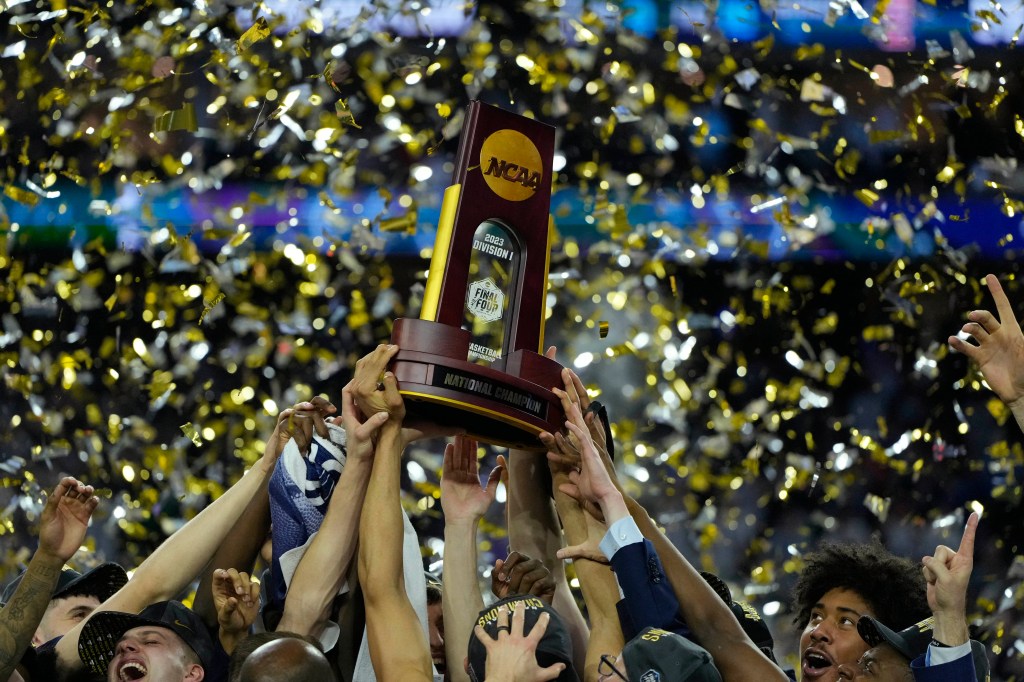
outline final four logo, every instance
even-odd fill
[[[468,287],[467,308],[480,320],[486,322],[496,321],[501,318],[504,305],[504,294],[490,277],[473,283]]]

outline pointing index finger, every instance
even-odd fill
[[[978,512],[973,512],[968,518],[957,554],[967,556],[973,558],[976,532],[980,519]]]

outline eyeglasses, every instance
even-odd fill
[[[622,680],[627,680],[627,677],[614,665],[617,661],[617,656],[603,654],[600,658],[598,670],[599,675],[609,675],[613,674]]]

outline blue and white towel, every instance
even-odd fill
[[[273,554],[271,573],[266,592],[270,609],[282,610],[289,583],[296,566],[319,528],[346,461],[346,433],[340,426],[328,423],[328,440],[314,436],[308,455],[303,456],[293,439],[285,446],[269,482]],[[418,538],[409,518],[403,509],[404,540],[403,545],[403,562],[406,591],[428,640],[426,589]],[[377,682],[370,659],[365,629],[354,671],[354,682]],[[326,651],[336,643],[340,630],[336,624],[331,623],[319,637]],[[345,582],[338,593],[345,593],[349,588]]]

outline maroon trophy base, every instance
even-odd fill
[[[543,431],[554,433],[564,427],[565,417],[560,401],[550,388],[563,386],[561,365],[545,356],[527,350],[518,350],[488,366],[468,362],[471,334],[464,329],[426,320],[403,318],[395,321],[391,340],[400,349],[391,364],[410,416],[437,423],[464,428],[469,435],[481,441],[517,449],[540,451],[545,449],[536,436]]]

